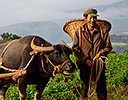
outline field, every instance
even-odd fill
[[[128,64],[128,53],[110,53],[108,56],[109,62],[106,66],[107,87],[108,95],[108,100],[128,100]],[[57,74],[55,79],[51,78],[45,88],[42,94],[42,96],[41,100],[45,99],[46,100],[74,100],[74,97],[68,85],[68,84],[63,81],[64,80],[64,76],[61,74]],[[6,94],[6,100],[15,100],[19,99],[18,89],[17,85],[11,85],[8,90]],[[28,86],[27,91],[27,96],[26,100],[33,100],[34,96],[34,93],[36,86],[34,85],[30,86]],[[81,93],[82,86],[81,83],[79,75],[79,69],[77,69],[77,73],[74,73],[75,78],[75,82],[77,86],[80,93]],[[69,83],[71,87],[71,88],[76,96],[79,96],[74,85],[73,78],[72,76],[68,76],[67,78]],[[91,99],[92,100],[97,100],[96,94],[95,93]],[[71,55],[70,57],[75,63],[75,59],[73,55]]]

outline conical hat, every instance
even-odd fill
[[[80,26],[84,25],[86,22],[84,19],[73,19],[68,21],[64,24],[63,28],[64,32],[66,32],[71,38],[73,41],[73,36],[75,32],[75,29]],[[97,19],[96,24],[100,25],[98,26],[104,26],[102,27],[107,28],[105,29],[109,32],[111,28],[111,26],[110,22],[109,22],[105,20]]]

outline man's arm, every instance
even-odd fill
[[[103,40],[104,42],[104,48],[100,50],[99,54],[105,56],[107,56],[110,51],[112,50],[112,46],[110,41],[109,34],[110,33],[106,32],[105,31]]]

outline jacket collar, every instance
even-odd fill
[[[87,26],[87,23],[83,25],[81,29],[82,32],[85,33],[84,35],[89,42],[92,43],[92,39],[91,41],[89,30]],[[98,32],[99,34],[100,30],[99,27],[96,23],[96,27],[93,29],[93,33],[96,33]],[[86,34],[85,32],[86,30]],[[95,35],[96,34],[94,34],[94,35]],[[95,31],[96,31],[96,32],[95,32]]]
[[[87,28],[87,23],[82,26],[82,31],[86,31],[84,30],[89,31],[88,26]],[[99,32],[100,30],[98,25],[96,23],[96,27],[92,30]]]

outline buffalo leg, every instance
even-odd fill
[[[33,100],[38,100],[42,97],[41,96],[43,89],[41,86],[40,89],[36,88],[35,95],[35,99]]]
[[[49,80],[49,78],[44,78],[38,85],[37,83],[37,87],[35,93],[35,99],[33,100],[39,100],[41,97],[41,95],[46,85]]]
[[[18,81],[17,81],[19,89],[20,100],[25,100],[26,96],[26,91],[27,85],[24,80],[24,78],[18,78]]]
[[[0,86],[0,100],[5,100],[5,94],[7,90],[10,83],[9,83],[5,81],[1,81]]]

